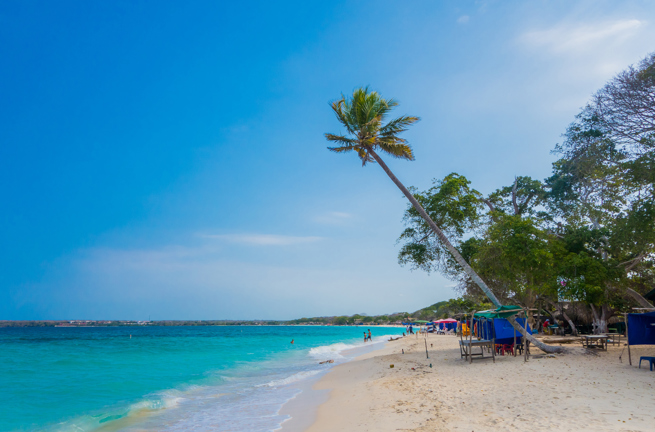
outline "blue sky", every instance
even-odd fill
[[[120,1],[111,2],[10,0],[0,3],[0,223],[0,319],[280,319],[322,315],[411,311],[456,295],[449,280],[398,266],[396,258],[406,201],[377,165],[362,168],[356,156],[328,153],[323,133],[340,131],[327,103],[363,84],[401,101],[397,113],[419,115],[423,120],[407,133],[418,160],[388,162],[403,183],[426,189],[432,180],[455,171],[468,177],[479,191],[488,192],[510,183],[516,174],[546,178],[553,158],[550,152],[569,122],[593,92],[616,73],[655,50],[655,5],[646,1],[542,1],[208,2]]]

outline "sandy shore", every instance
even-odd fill
[[[619,358],[624,346],[610,347],[607,352],[586,353],[577,345],[572,345],[574,353],[553,357],[533,358],[525,364],[522,357],[497,357],[495,364],[488,360],[475,360],[471,366],[460,357],[457,337],[431,334],[427,339],[430,357],[426,359],[424,339],[411,336],[389,343],[382,349],[361,356],[352,361],[335,367],[313,386],[318,390],[329,390],[328,400],[319,406],[315,422],[307,428],[307,432],[362,431],[553,431],[655,431],[655,371],[636,368],[639,355],[655,355],[655,349],[640,347],[632,351],[634,367],[629,366],[627,350],[622,353],[622,364]],[[533,348],[533,355],[541,351]]]

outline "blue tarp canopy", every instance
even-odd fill
[[[638,314],[628,314],[628,345],[655,345],[655,312],[648,312],[650,313]]]
[[[494,334],[497,344],[512,344],[514,340],[514,333],[515,331],[510,322],[504,318],[493,318],[493,324]],[[475,319],[474,322],[478,325],[476,335],[485,339],[492,339],[491,330],[492,332],[492,326],[491,319]],[[523,328],[525,324],[525,318],[515,318],[518,324]],[[516,339],[517,343],[521,343],[522,339],[521,335],[517,330],[516,335]],[[528,323],[528,327],[527,331],[531,333],[531,329]]]
[[[496,343],[503,344],[508,344],[513,343],[514,337],[514,328],[508,320],[503,318],[495,318],[494,321],[494,326]],[[516,318],[516,322],[522,327],[526,326],[525,325],[525,318]],[[520,333],[516,330],[516,337],[517,343],[521,343],[522,337]],[[531,333],[531,329],[528,323],[527,331]]]

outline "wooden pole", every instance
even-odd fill
[[[516,330],[517,329],[513,328],[514,337],[514,341],[513,352],[515,358],[516,356],[516,352],[517,348],[516,343]]]
[[[459,322],[458,322],[456,327],[456,331],[458,332],[460,336],[460,340],[463,340],[463,325]],[[465,316],[466,318],[466,315]]]
[[[527,345],[527,337],[524,336],[523,338],[524,352],[524,362],[527,362],[528,360]],[[524,328],[527,335],[527,312],[524,311]]]
[[[493,361],[495,364],[495,325],[493,317],[491,320],[491,325],[492,345],[492,355]]]
[[[425,344],[426,356],[427,359],[429,359],[429,357],[427,345],[427,341],[425,340],[424,339]]]
[[[473,331],[472,331],[474,315],[475,315],[475,311],[472,312],[469,328],[469,354],[469,363],[472,364],[472,341]]]
[[[627,345],[629,357],[629,365],[632,365],[631,358],[631,354],[628,333],[628,313],[624,314],[624,318],[626,326],[626,335]]]
[[[463,349],[465,353],[466,346],[463,344],[463,327],[462,327],[460,322],[458,322],[456,326],[456,332],[459,333],[460,337],[460,354]]]

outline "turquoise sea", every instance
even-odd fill
[[[318,365],[321,360],[334,359],[336,364],[347,360],[347,349],[363,345],[363,327],[301,326],[232,326],[166,327],[149,326],[141,327],[67,328],[0,328],[0,431],[82,432],[87,431],[268,431],[277,429],[286,418],[278,413],[281,406],[299,393],[298,383],[327,371],[332,365]],[[374,341],[402,333],[402,328],[372,328]]]

